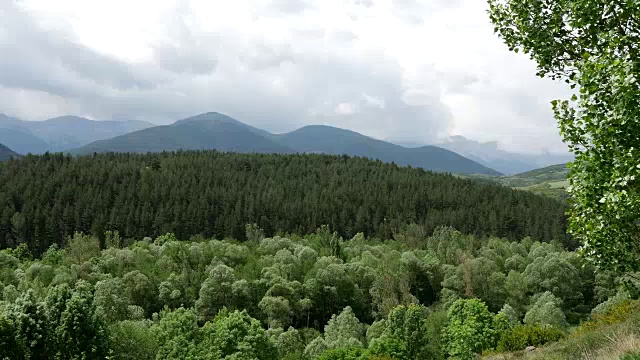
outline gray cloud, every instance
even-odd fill
[[[0,43],[0,51],[3,55],[0,59],[0,84],[6,87],[43,91],[63,96],[74,96],[87,91],[91,92],[93,87],[104,86],[119,90],[154,87],[161,80],[143,69],[137,68],[108,56],[103,55],[71,41],[69,34],[54,33],[40,28],[34,23],[29,15],[22,11],[12,2],[1,2],[0,7],[0,16],[3,20],[0,26],[7,40]]]
[[[524,87],[516,91],[499,84],[489,82],[494,76],[454,67],[444,71],[433,65],[424,65],[417,70],[400,62],[393,52],[381,46],[376,50],[369,44],[378,42],[366,33],[367,22],[379,16],[377,4],[372,0],[347,0],[347,16],[358,15],[360,20],[328,24],[316,14],[310,1],[279,0],[261,3],[244,20],[252,23],[226,24],[216,27],[202,27],[193,19],[194,11],[184,1],[163,22],[166,31],[161,42],[149,44],[151,56],[139,63],[131,63],[98,52],[79,43],[72,32],[42,27],[37,18],[8,1],[0,1],[0,112],[29,119],[40,119],[69,113],[99,119],[136,119],[167,123],[203,112],[220,111],[255,126],[276,132],[289,131],[304,125],[320,123],[347,128],[378,138],[395,138],[417,143],[434,143],[453,127],[454,120],[469,118],[481,125],[468,127],[475,134],[501,122],[492,118],[498,113],[508,119],[513,113],[525,120],[526,132],[510,133],[497,126],[496,135],[522,141],[525,147],[536,148],[535,142],[520,138],[532,133],[530,128],[539,123],[539,134],[553,133],[548,128],[554,125],[546,104]],[[403,19],[411,31],[418,28],[433,4],[414,0],[394,0],[392,20]],[[445,104],[446,94],[463,96],[488,105],[457,113]],[[418,44],[415,49],[417,56],[425,56],[419,51],[426,51]],[[449,7],[461,2],[455,0],[442,5]]]

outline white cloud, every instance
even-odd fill
[[[554,97],[567,96],[562,86],[535,77],[535,68],[528,59],[510,53],[491,30],[484,1],[474,0],[145,0],[114,0],[107,2],[92,0],[22,0],[17,7],[11,1],[0,4],[1,18],[13,20],[0,23],[0,94],[0,112],[35,119],[70,113],[99,118],[139,118],[164,123],[201,112],[219,111],[272,131],[285,131],[315,122],[343,127],[381,138],[400,138],[415,142],[434,142],[436,138],[458,133],[477,140],[497,140],[502,148],[522,151],[563,150],[548,102]]]

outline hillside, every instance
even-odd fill
[[[99,140],[110,138],[135,131],[155,126],[151,123],[140,121],[97,121],[75,116],[64,116],[42,121],[25,121],[0,114],[0,142],[21,153],[43,153],[47,151],[61,151],[81,146]]]
[[[4,161],[8,160],[12,158],[19,158],[20,156],[19,154],[11,150],[11,149],[4,145],[0,143],[0,161]]]
[[[496,177],[481,175],[463,175],[463,177],[469,178],[480,181],[497,182],[505,186],[520,190],[524,190],[558,199],[563,199],[567,197],[566,190],[569,184],[567,178],[569,171],[567,164],[559,164],[510,176]]]
[[[279,155],[222,153],[214,151],[189,152],[135,154],[129,153],[74,157],[57,154],[46,156],[29,156],[0,169],[0,208],[21,209],[21,214],[32,226],[22,229],[22,240],[43,251],[50,243],[59,243],[76,231],[101,235],[106,230],[117,230],[125,237],[155,236],[171,232],[183,238],[199,234],[221,238],[228,236],[243,239],[246,223],[258,223],[270,235],[282,232],[307,233],[326,223],[345,237],[352,237],[358,232],[389,239],[396,230],[408,222],[420,223],[429,232],[442,225],[450,225],[463,232],[484,236],[499,236],[518,240],[528,236],[541,240],[566,240],[564,206],[555,200],[489,183],[482,183],[366,159],[324,155]],[[0,247],[5,246],[16,231],[0,231]],[[12,229],[11,216],[0,218],[0,229]]]
[[[476,173],[494,176],[502,175],[496,171],[450,151],[432,146],[417,148],[408,148],[371,138],[352,131],[326,126],[308,126],[285,134],[273,134],[247,125],[229,117],[218,113],[208,113],[180,121],[168,126],[160,126],[93,143],[72,151],[77,154],[112,152],[154,152],[179,150],[212,149],[245,153],[316,153],[357,156],[421,168],[434,171],[471,174]]]

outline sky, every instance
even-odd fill
[[[524,55],[511,53],[492,30],[484,0],[20,0],[0,0],[0,112],[26,120],[40,120],[70,114],[101,120],[143,120],[163,124],[208,111],[222,112],[246,123],[274,132],[286,132],[308,124],[324,124],[350,129],[377,138],[417,144],[436,144],[451,135],[461,135],[477,141],[497,141],[501,149],[518,153],[565,152],[549,103],[552,99],[569,97],[565,86],[535,76],[535,64]]]

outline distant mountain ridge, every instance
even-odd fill
[[[21,153],[42,153],[48,151],[62,151],[82,146],[95,141],[110,138],[156,125],[142,121],[97,121],[75,116],[68,116],[58,117],[42,121],[25,121],[0,114],[0,142]]]
[[[565,163],[573,160],[573,156],[568,152],[565,154],[526,154],[512,153],[499,149],[497,142],[487,142],[483,143],[471,140],[461,136],[452,136],[445,141],[434,145],[450,150],[503,173],[509,175],[518,174],[532,170],[556,164]]]
[[[371,138],[353,131],[320,125],[307,126],[291,132],[282,134],[275,134],[250,126],[223,114],[212,112],[177,121],[171,125],[153,127],[95,142],[71,151],[76,154],[83,154],[109,152],[134,152],[141,153],[180,150],[214,149],[224,151],[251,153],[320,153],[340,155],[360,156],[403,165],[408,165],[434,171],[471,174],[475,173],[499,177],[501,173],[448,150],[432,146],[426,146],[419,148],[407,148],[387,142]]]
[[[2,144],[0,144],[0,162],[8,160],[12,158],[19,158],[20,156],[19,154],[13,151],[9,148],[6,146]]]

